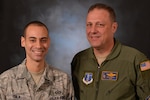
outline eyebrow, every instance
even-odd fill
[[[41,37],[43,38],[39,38],[42,39],[48,39],[48,37]],[[28,37],[31,39],[36,39],[36,37]]]

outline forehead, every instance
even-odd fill
[[[44,26],[36,25],[32,24],[34,25],[29,25],[26,30],[26,37],[48,37],[48,31]]]
[[[104,19],[110,19],[110,15],[108,11],[104,9],[100,9],[96,8],[92,10],[87,14],[87,20],[91,20]]]

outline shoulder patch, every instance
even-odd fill
[[[145,99],[146,100],[150,100],[150,95]]]
[[[141,71],[145,71],[150,69],[150,60],[143,62],[140,64],[140,67]]]

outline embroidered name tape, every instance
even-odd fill
[[[150,68],[150,60],[143,62],[140,64],[140,67],[141,71],[149,70]]]
[[[118,78],[118,72],[106,71],[102,71],[102,73],[101,77],[102,75],[101,79],[104,80],[109,80],[116,81]]]

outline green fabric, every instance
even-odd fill
[[[72,67],[72,75],[73,83],[75,91],[75,94],[78,99],[79,100],[145,100],[150,94],[150,70],[144,71],[142,72],[140,69],[140,63],[149,59],[142,53],[135,49],[127,46],[122,45],[119,41],[115,41],[115,45],[112,51],[101,65],[98,65],[98,64],[94,55],[92,48],[89,48],[76,54],[72,61],[71,65]],[[87,85],[83,82],[83,78],[85,77],[85,73],[92,73],[93,82]],[[106,79],[106,73],[109,73],[109,75],[114,75],[115,78],[113,80],[113,76]],[[100,68],[97,67],[99,66]]]

